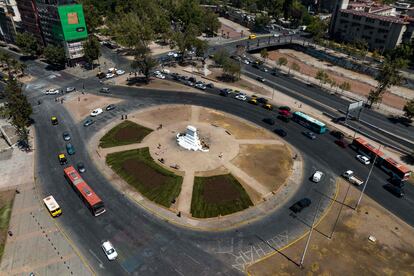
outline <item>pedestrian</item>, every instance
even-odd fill
[[[64,100],[62,99],[61,99],[61,103],[62,105]]]
[[[303,107],[302,106],[302,104],[300,104],[299,108]]]
[[[125,116],[125,119],[127,119],[127,113]]]
[[[124,120],[124,115],[121,115],[121,120]]]
[[[78,103],[80,101],[80,97],[78,97]]]

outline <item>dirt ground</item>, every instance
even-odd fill
[[[322,69],[326,71],[330,79],[334,79],[337,84],[340,84],[344,82],[349,82],[351,86],[350,91],[358,95],[367,96],[371,90],[375,88],[376,81],[371,78],[371,81],[367,80],[367,76],[342,68],[333,65],[327,62],[324,62],[298,51],[283,49],[269,52],[269,60],[277,61],[281,57],[287,58],[288,62],[286,66],[290,67],[293,62],[297,63],[300,67],[300,73],[308,76],[315,77],[319,69]],[[406,101],[407,100],[395,94],[387,93],[383,97],[383,103],[395,108],[402,109]],[[414,93],[413,91],[401,87],[391,88],[394,89],[400,90],[406,89],[406,97],[410,93],[412,98]],[[359,81],[358,79],[362,80],[364,81]],[[339,93],[340,89],[338,89]]]
[[[237,81],[233,82],[228,82],[229,86],[235,87],[235,89],[240,89],[243,93],[243,90],[248,90],[253,92],[254,93],[258,93],[260,90],[260,94],[266,96],[271,96],[271,92],[268,91],[263,89],[263,87],[254,84],[242,78]],[[222,71],[221,69],[217,68],[210,68],[208,69],[212,72],[208,76],[209,78],[219,82],[221,81]]]
[[[137,122],[142,121],[148,122],[156,126],[160,124],[166,125],[182,121],[189,121],[191,116],[191,106],[187,106],[181,105],[177,106],[173,105],[171,106],[162,106],[155,109],[148,110],[141,112],[136,113],[129,116],[130,120]]]
[[[87,94],[83,95],[78,92],[71,94],[71,97],[65,100],[64,103],[65,108],[67,109],[75,121],[78,122],[84,119],[89,116],[92,111],[97,108],[102,108],[104,109],[107,105],[112,104],[119,104],[122,100],[114,98],[104,97],[91,94]]]
[[[360,192],[352,186],[343,207],[338,224],[332,238],[328,239],[332,232],[334,224],[338,216],[341,204],[344,200],[348,184],[341,179],[340,184],[340,192],[337,198],[338,202],[334,203],[327,216],[316,226],[311,239],[304,263],[304,270],[300,269],[297,265],[300,261],[303,252],[307,237],[303,238],[286,249],[278,252],[268,258],[254,264],[247,268],[248,274],[256,276],[273,275],[413,275],[414,267],[414,229],[393,215],[367,196],[365,195],[357,212],[347,206],[355,206]],[[378,239],[374,243],[367,239],[371,235]]]
[[[291,169],[293,165],[291,154],[286,145],[245,145],[240,145],[240,150],[239,155],[231,161],[233,163],[272,191],[276,191],[284,184],[291,173]]]
[[[227,178],[218,176],[217,177],[211,178],[205,181],[203,193],[204,198],[208,203],[219,204],[228,201],[236,200],[239,196],[239,192],[234,186]]]
[[[132,159],[134,160],[126,160],[122,165],[123,169],[130,175],[136,179],[150,190],[158,188],[164,184],[168,177],[161,174],[156,171],[143,162],[138,160]]]
[[[218,31],[218,34],[223,36],[227,38],[227,37],[232,38],[238,38],[242,36],[240,35],[246,36],[250,35],[250,30],[247,28],[239,24],[225,18],[221,17],[218,18],[221,24],[221,26]]]
[[[202,122],[206,122],[223,128],[227,130],[238,139],[271,139],[276,137],[270,133],[262,128],[255,127],[251,125],[246,123],[240,119],[236,119],[222,113],[218,111],[212,110],[207,109],[200,113],[200,118],[198,119]]]

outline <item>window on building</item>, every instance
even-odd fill
[[[341,13],[341,17],[348,18],[349,16],[349,14],[347,13]]]
[[[353,15],[352,19],[353,18],[355,20],[361,20],[362,17],[358,15]]]
[[[389,26],[390,24],[390,22],[384,21],[380,21],[379,25],[380,24],[382,26]]]
[[[375,19],[371,18],[365,18],[365,21],[368,23],[375,23]]]

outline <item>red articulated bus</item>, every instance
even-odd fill
[[[72,187],[77,193],[88,207],[94,216],[98,216],[106,211],[103,202],[93,190],[89,186],[83,179],[73,166],[71,166],[64,169],[64,173],[65,177]]]
[[[393,178],[397,178],[402,180],[406,180],[411,176],[411,171],[406,167],[393,159],[388,157],[383,153],[360,137],[353,139],[352,145],[356,148],[357,151],[366,155],[373,159],[377,154],[378,156],[376,163],[379,167],[389,174]]]

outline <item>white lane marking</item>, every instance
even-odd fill
[[[99,267],[102,268],[104,268],[104,266],[102,262],[94,252],[90,249],[89,248],[89,252],[97,259],[99,263]]]

